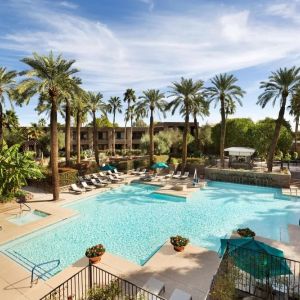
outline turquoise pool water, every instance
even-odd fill
[[[210,182],[207,188],[196,190],[188,199],[163,195],[155,193],[157,187],[140,184],[127,185],[89,198],[67,206],[79,212],[77,217],[59,223],[1,246],[0,250],[9,256],[26,266],[59,259],[61,264],[51,272],[51,276],[71,264],[83,256],[86,248],[97,243],[103,243],[109,252],[123,257],[138,264],[144,264],[162,245],[171,235],[180,234],[188,237],[193,244],[217,251],[220,244],[218,240],[240,226],[249,226],[259,235],[278,240],[288,241],[287,224],[298,224],[300,216],[300,198],[283,196],[279,189],[217,182]]]

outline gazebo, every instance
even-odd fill
[[[252,157],[255,151],[255,149],[246,147],[230,147],[225,149],[224,148],[224,152],[228,152],[229,158],[229,166],[230,168],[241,169],[252,169],[253,166],[252,161]]]

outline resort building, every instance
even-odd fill
[[[98,129],[97,140],[99,150],[105,150],[112,149],[113,141],[113,127],[104,127]],[[126,127],[116,127],[115,130],[115,137],[116,149],[119,150],[125,149],[125,144],[131,142],[130,135],[131,131],[130,127],[124,128]],[[81,139],[80,143],[83,150],[90,149],[93,144],[93,127],[81,127]],[[184,126],[184,122],[160,122],[155,124],[154,133],[155,131],[155,135],[161,131],[171,130],[170,129],[183,131]],[[139,149],[141,139],[144,134],[148,133],[150,127],[132,127],[132,149]],[[74,127],[72,128],[71,143],[72,143],[71,148],[74,152],[76,149],[77,142],[76,133],[76,128]],[[189,128],[191,134],[194,135],[195,127],[195,123],[190,123]],[[131,147],[127,144],[127,148]],[[124,137],[126,133],[127,138]]]

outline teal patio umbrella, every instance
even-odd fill
[[[100,169],[103,171],[111,171],[115,169],[115,167],[110,165],[103,165],[105,166],[101,166]]]
[[[151,168],[154,169],[165,169],[169,167],[166,163],[162,162],[158,162],[154,164],[153,164]]]
[[[258,241],[251,238],[240,238],[238,239],[221,239],[221,254],[223,255],[227,249],[229,257],[233,260],[234,264],[240,269],[250,274],[255,278],[260,280],[265,278],[268,279],[272,277],[283,275],[288,275],[292,273],[284,257],[284,253],[280,250]]]

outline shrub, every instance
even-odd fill
[[[95,287],[89,290],[88,292],[88,296],[87,300],[112,300],[117,299],[117,298],[121,292],[122,291],[118,283],[118,281],[114,281],[112,282],[106,286],[101,288],[99,287]]]
[[[292,156],[294,160],[297,160],[298,156],[298,152],[293,152],[293,156]]]
[[[237,230],[237,233],[242,237],[253,237],[251,238],[255,237],[255,232],[248,228],[241,228]]]
[[[21,188],[27,184],[27,179],[37,179],[43,177],[40,167],[36,164],[32,157],[31,153],[23,153],[19,152],[20,148],[18,144],[14,145],[9,148],[5,143],[0,151],[0,195],[7,200],[12,198],[19,192]]]
[[[154,162],[167,162],[169,158],[169,155],[154,155]]]

